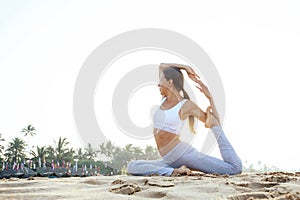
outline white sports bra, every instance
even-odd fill
[[[183,124],[183,120],[180,119],[179,115],[179,111],[184,103],[188,100],[186,99],[184,99],[181,101],[173,107],[169,109],[165,110],[163,110],[159,107],[154,114],[153,118],[154,128],[161,130],[162,130],[175,134],[179,134],[179,132]],[[164,98],[162,102],[163,103],[164,102],[166,98]]]

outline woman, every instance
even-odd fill
[[[233,148],[225,136],[221,126],[215,105],[212,97],[207,87],[202,82],[199,77],[191,67],[186,65],[162,63],[159,67],[159,72],[160,80],[158,85],[163,99],[161,106],[155,113],[153,118],[154,122],[154,127],[153,132],[159,152],[163,159],[159,160],[141,160],[131,161],[128,165],[128,172],[133,175],[149,175],[153,174],[166,176],[182,174],[191,175],[191,169],[201,171],[207,173],[230,174],[231,175],[242,173],[242,165],[241,161],[235,152]],[[194,117],[204,123],[206,128],[211,128],[217,140],[221,155],[223,160],[218,159],[210,156],[205,155],[187,143],[180,141],[179,134],[183,121],[189,117],[189,124],[191,132],[195,133],[194,128]],[[190,78],[198,84],[197,88],[209,99],[210,105],[204,113],[193,101],[189,100],[189,97],[183,87],[184,80],[181,70],[185,70]]]

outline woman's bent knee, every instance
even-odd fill
[[[232,175],[237,175],[242,173],[242,164],[235,166],[233,171]]]

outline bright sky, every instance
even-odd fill
[[[52,144],[59,136],[67,137],[72,144],[77,147],[81,145],[73,117],[73,94],[75,82],[83,63],[94,49],[110,38],[124,32],[140,28],[160,28],[172,30],[182,34],[197,42],[206,52],[213,61],[222,79],[226,97],[226,114],[224,124],[225,133],[244,162],[256,163],[260,161],[270,166],[275,165],[284,169],[300,169],[299,131],[297,127],[300,109],[300,98],[297,94],[299,90],[300,80],[296,71],[300,64],[299,58],[300,50],[300,23],[299,4],[297,0],[241,1],[181,1],[167,0],[137,1],[17,1],[12,1],[0,1],[0,116],[0,132],[7,143],[11,138],[22,136],[21,129],[30,123],[36,127],[38,133],[29,143],[41,145]],[[109,111],[100,110],[103,97],[109,99],[114,87],[108,88],[107,85],[114,85],[118,83],[109,78],[122,65],[124,70],[117,75],[121,78],[126,65],[136,66],[164,62],[181,62],[180,58],[157,51],[151,52],[140,51],[119,59],[114,63],[98,86],[95,96],[95,111],[100,125],[102,121],[103,113],[109,115]],[[149,116],[143,117],[141,110],[150,113],[149,108],[160,100],[159,91],[154,86],[146,86],[133,94],[129,106],[129,113],[135,123],[143,127],[150,123]],[[103,126],[107,137],[117,144],[122,145],[127,143],[140,144],[155,144],[153,138],[145,141],[139,141],[120,133],[108,116]],[[207,133],[200,130],[193,145],[200,145]],[[150,92],[151,96],[144,107],[137,102]],[[211,154],[218,156],[216,148]],[[109,127],[114,134],[109,133]]]

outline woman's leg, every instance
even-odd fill
[[[134,160],[136,161],[131,161],[128,165],[128,173],[134,175],[150,175],[154,174],[159,175],[163,175],[170,176],[174,170],[174,168],[173,168],[167,164],[164,160]]]
[[[177,167],[185,164],[188,168],[202,171],[208,173],[228,174],[232,175],[234,174],[238,174],[242,172],[242,164],[240,159],[234,150],[230,143],[225,136],[221,126],[213,126],[212,130],[217,140],[221,155],[223,160],[203,154],[193,147],[191,146],[187,147],[187,144],[183,144],[176,149],[174,147],[174,152],[170,151],[165,158],[171,167]],[[170,157],[174,158],[170,163]]]
[[[230,164],[236,172],[238,174],[242,172],[242,163],[239,157],[236,153],[234,149],[226,137],[223,130],[221,126],[215,126],[211,128],[217,140],[220,151],[222,157],[225,162]]]

